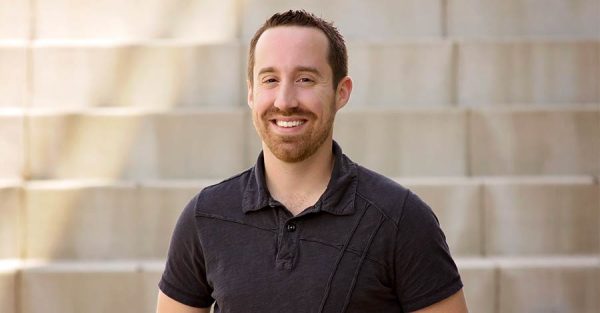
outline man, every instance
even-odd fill
[[[435,216],[427,205],[405,188],[350,161],[331,137],[335,113],[348,102],[352,89],[352,80],[347,74],[347,54],[343,38],[332,25],[304,11],[289,11],[272,16],[257,32],[251,43],[248,68],[248,99],[254,125],[262,140],[263,151],[253,168],[202,191],[185,207],[174,232],[165,271],[159,284],[158,313],[208,312],[213,302],[215,312],[295,312],[304,313],[337,312],[466,312],[461,280]]]

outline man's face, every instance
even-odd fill
[[[272,153],[279,159],[286,162],[297,162],[305,160],[316,152],[326,140],[331,138],[335,112],[344,104],[338,105],[336,98],[336,93],[333,88],[332,71],[327,61],[328,49],[327,37],[317,28],[293,26],[282,26],[268,29],[262,34],[257,43],[255,51],[255,60],[253,72],[253,84],[248,86],[248,103],[252,110],[253,122],[263,142]]]

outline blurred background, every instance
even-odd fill
[[[349,47],[350,73],[356,83],[350,102],[337,117],[334,137],[353,160],[396,179],[426,200],[437,213],[461,272],[471,313],[557,312],[600,313],[600,0],[332,0],[328,1],[190,0],[105,1],[89,0],[0,0],[0,313],[154,312],[157,287],[173,226],[184,205],[198,191],[253,165],[260,148],[246,104],[245,68],[248,40],[267,17],[281,10],[304,8],[334,22],[345,36]]]

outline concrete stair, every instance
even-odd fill
[[[56,312],[73,313],[85,311],[90,313],[113,311],[138,313],[154,311],[156,297],[156,282],[160,277],[165,263],[161,260],[110,261],[106,262],[86,261],[56,261],[49,263],[31,260],[23,262],[7,261],[0,263],[0,301],[0,307],[5,313],[22,312]],[[465,291],[472,312],[492,313],[527,312],[567,312],[596,313],[600,307],[600,302],[596,292],[600,286],[600,258],[589,256],[571,256],[563,257],[525,258],[456,258],[465,286]]]
[[[171,231],[183,206],[197,191],[253,165],[260,148],[246,105],[245,64],[248,41],[262,21],[276,11],[301,7],[334,21],[348,40],[351,74],[356,84],[350,102],[337,116],[334,136],[351,159],[394,178],[421,196],[436,211],[461,272],[471,313],[559,312],[592,313],[600,311],[600,24],[599,0],[517,0],[495,1],[455,0],[328,0],[253,0],[151,1],[125,3],[121,1],[0,1],[0,292],[0,313],[109,312],[152,312]]]

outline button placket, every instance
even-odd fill
[[[298,227],[297,222],[292,221],[288,221],[284,222],[283,226],[280,231],[280,239],[278,250],[276,261],[277,268],[288,270],[292,270],[294,266],[298,251]]]

